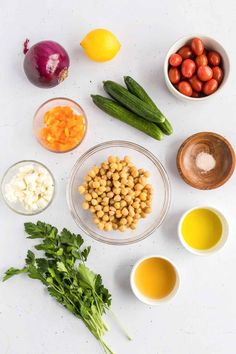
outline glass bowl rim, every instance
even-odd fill
[[[3,176],[1,180],[1,193],[4,201],[7,206],[14,212],[20,215],[31,216],[39,214],[47,209],[52,203],[55,197],[56,189],[56,181],[53,174],[52,173],[48,167],[42,163],[36,160],[28,159],[30,160],[25,159],[17,162],[8,167]],[[13,168],[22,163],[31,163],[39,165],[47,170],[47,171],[51,177],[52,178],[54,187],[53,192],[51,199],[48,204],[44,208],[37,211],[31,212],[25,212],[16,210],[7,200],[5,196],[5,192],[3,190],[3,186],[5,185],[4,181],[7,175]]]
[[[123,140],[111,140],[96,145],[90,148],[83,154],[79,158],[74,165],[69,176],[66,191],[67,204],[68,204],[70,212],[74,220],[81,230],[94,239],[101,242],[111,245],[127,245],[139,242],[139,241],[143,240],[152,234],[163,222],[169,210],[171,202],[171,187],[169,178],[166,170],[162,164],[156,156],[145,148],[135,143]],[[111,147],[125,147],[130,148],[139,152],[147,157],[155,166],[158,170],[162,178],[163,182],[165,186],[165,198],[162,209],[161,216],[159,222],[150,227],[144,232],[141,233],[139,239],[123,240],[119,242],[115,240],[110,240],[102,238],[95,232],[89,228],[87,226],[78,215],[75,211],[71,198],[71,194],[72,184],[74,180],[75,175],[79,167],[82,166],[85,161],[95,153]]]
[[[87,115],[81,105],[75,101],[69,98],[59,96],[61,97],[57,97],[49,99],[43,102],[36,110],[33,117],[32,127],[33,129],[33,134],[39,144],[45,149],[51,152],[56,153],[62,154],[70,152],[77,148],[84,140],[87,133],[88,123]],[[35,132],[34,126],[36,118],[42,108],[47,104],[54,101],[58,101],[56,100],[64,100],[74,104],[82,111],[83,116],[85,120],[85,129],[83,137],[81,141],[76,145],[72,148],[68,150],[64,151],[55,151],[48,148],[43,144],[41,142],[37,136]]]

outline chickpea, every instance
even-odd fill
[[[145,208],[144,212],[147,214],[151,213],[152,209],[150,207],[146,207],[148,208]]]
[[[108,170],[109,168],[109,166],[107,162],[106,162],[102,164],[102,168],[105,170]]]
[[[135,203],[134,201],[132,205],[134,209],[138,209],[140,205],[139,202],[135,201]]]
[[[133,218],[132,217],[128,215],[127,218],[127,222],[129,225],[133,222]]]
[[[119,188],[113,188],[113,193],[117,195],[119,195],[121,193],[121,189]]]
[[[140,205],[142,209],[145,209],[147,205],[145,202],[141,202]]]
[[[138,169],[136,169],[132,171],[131,174],[133,177],[138,177],[139,175],[138,171],[136,170]]]
[[[116,195],[114,198],[114,201],[118,202],[121,201],[121,196],[120,195]]]
[[[145,172],[145,170],[143,169],[139,169],[138,171],[140,175],[143,175]]]
[[[95,206],[95,210],[98,211],[102,210],[102,206],[98,204],[98,205]]]
[[[100,184],[103,188],[106,186],[106,180],[105,179],[101,179]],[[105,189],[104,190],[105,192]]]
[[[128,204],[131,203],[132,199],[130,195],[126,195],[125,198],[125,200]]]
[[[125,208],[123,207],[127,206],[127,202],[125,200],[121,200],[120,205],[121,208]]]
[[[122,232],[123,232],[128,228],[124,225],[120,225],[122,226],[119,226],[119,230]]]
[[[104,191],[101,195],[102,198],[105,198],[106,197],[106,193]]]
[[[98,204],[97,200],[96,199],[92,199],[91,202],[92,205],[95,206]]]
[[[88,174],[85,178],[85,181],[90,182],[92,179]]]
[[[115,201],[114,206],[116,209],[120,209],[120,202],[116,202]]]
[[[110,215],[109,218],[110,221],[114,221],[115,220],[115,216],[114,215]]]
[[[104,213],[108,213],[110,209],[108,205],[106,205],[105,207],[104,205],[103,211]]]
[[[115,157],[112,155],[108,157],[108,161],[109,163],[113,163],[116,162],[116,157]]]
[[[104,226],[104,230],[107,231],[111,231],[112,229],[112,223],[106,223]]]
[[[100,196],[97,198],[98,203],[101,203],[102,199]]]
[[[93,184],[93,188],[99,188],[100,187],[100,183],[98,181],[94,181]]]
[[[128,163],[132,162],[131,161],[129,156],[125,156],[124,158],[124,162],[128,164]]]
[[[105,225],[104,224],[103,222],[99,222],[98,224],[98,228],[101,230],[103,230]]]
[[[110,169],[114,171],[113,172],[117,169],[117,164],[115,163],[111,163],[110,165]]]
[[[101,176],[105,175],[105,171],[102,167],[100,170],[100,174]]]
[[[90,170],[88,174],[90,177],[94,178],[95,176],[96,175],[94,170]]]
[[[84,194],[86,190],[84,186],[82,184],[79,188],[79,190],[80,194]]]
[[[145,178],[146,176],[146,178],[150,177],[150,173],[147,171],[146,170],[143,174]]]
[[[118,180],[114,180],[113,184],[115,188],[119,188],[121,185],[121,184]]]
[[[110,192],[107,193],[107,197],[110,199],[113,198],[114,194],[111,190]]]
[[[147,194],[145,193],[141,193],[140,196],[140,200],[142,201],[146,201],[147,199]]]
[[[112,182],[109,180],[107,180],[107,184],[106,184],[108,187],[112,187]]]
[[[127,195],[128,193],[128,189],[126,188],[122,188],[121,191],[122,196],[123,195]]]
[[[106,222],[107,220],[108,222],[109,218],[108,214],[104,214],[104,217],[103,215],[102,220]]]
[[[113,230],[117,230],[118,229],[118,225],[116,223],[112,223],[112,226]]]
[[[123,208],[122,210],[122,214],[123,216],[127,216],[129,213],[128,209],[127,208]]]
[[[113,181],[118,181],[120,177],[118,173],[116,172],[117,173],[113,173],[112,177]]]
[[[84,210],[90,209],[89,208],[89,203],[87,202],[83,202],[82,206]]]
[[[98,218],[102,218],[104,216],[104,212],[101,210],[99,211],[98,211],[96,215],[97,215]]]
[[[95,213],[96,210],[95,210],[94,206],[90,206],[90,208],[89,209],[91,213]]]
[[[121,211],[119,210],[117,210],[115,216],[116,214],[116,218],[118,218],[118,219],[122,217]]]
[[[109,213],[110,217],[115,215],[115,211],[113,210],[109,210]]]
[[[95,199],[99,198],[98,197],[98,194],[97,193],[93,191],[91,194],[92,194],[92,198]]]
[[[142,184],[138,183],[134,186],[135,191],[140,191],[144,188]]]
[[[131,229],[134,230],[136,229],[136,224],[132,223],[130,226]]]
[[[86,194],[85,195],[85,200],[87,201],[91,201],[92,200],[92,196],[88,193]]]
[[[139,179],[139,183],[143,186],[146,186],[146,178],[144,177],[140,177]]]
[[[112,175],[112,173],[113,172],[109,171],[107,173],[107,178],[110,179],[111,179]]]
[[[140,217],[141,217],[139,213],[135,213],[134,218],[135,219],[140,219]]]
[[[102,205],[105,206],[107,206],[109,203],[109,198],[108,197],[104,197],[102,201]]]
[[[125,218],[121,218],[120,221],[121,226],[122,225],[126,225],[127,223],[127,219]]]
[[[143,212],[142,211],[141,216],[142,218],[146,218],[147,214]]]
[[[137,197],[140,196],[141,192],[140,190],[136,190],[134,194],[136,198]]]

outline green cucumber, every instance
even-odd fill
[[[117,102],[102,96],[98,95],[91,95],[93,101],[95,105],[108,114],[120,120],[143,132],[157,140],[163,140],[163,134],[161,130],[157,125],[142,118],[124,107]]]
[[[125,76],[124,79],[126,85],[129,91],[144,102],[146,103],[152,108],[162,114],[154,102],[150,97],[143,87],[132,78],[129,76]],[[169,135],[173,134],[173,129],[170,122],[166,119],[163,123],[157,123],[159,127],[160,127],[164,134]]]
[[[155,123],[161,123],[165,121],[165,118],[163,114],[154,109],[137,97],[128,91],[127,89],[120,85],[112,81],[105,81],[104,84],[104,88],[105,90],[109,95],[120,103],[131,111],[144,118]]]

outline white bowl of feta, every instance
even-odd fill
[[[53,199],[55,191],[55,180],[49,169],[41,163],[33,160],[25,160],[16,163],[10,167],[7,170],[3,177],[1,185],[1,189],[4,200],[9,208],[17,213],[25,215],[34,215],[39,213],[46,209],[51,203]]]

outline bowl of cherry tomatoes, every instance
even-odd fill
[[[175,42],[169,50],[166,57],[164,65],[164,75],[167,86],[171,93],[182,99],[196,101],[206,99],[222,89],[228,79],[230,67],[229,58],[225,50],[219,42],[209,37],[205,36],[194,35],[184,37]]]

